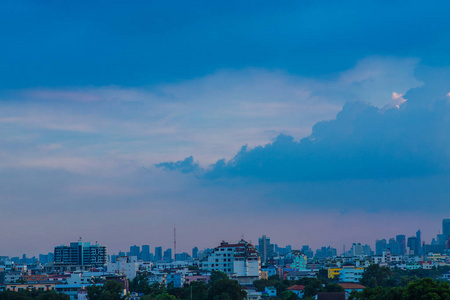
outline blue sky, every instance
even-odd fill
[[[450,188],[450,27],[448,2],[390,1],[287,1],[280,3],[259,1],[195,2],[107,1],[6,1],[0,9],[0,165],[0,218],[0,239],[11,241],[0,246],[0,253],[11,255],[20,250],[34,255],[80,237],[109,244],[113,253],[134,243],[170,247],[173,223],[179,227],[179,249],[211,247],[224,239],[237,240],[242,234],[250,240],[265,234],[281,245],[290,243],[296,247],[306,244],[317,247],[330,244],[341,249],[343,243],[367,242],[401,233],[412,234],[420,228],[428,241],[438,233],[441,219],[448,216]]]

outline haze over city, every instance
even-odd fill
[[[420,228],[423,241],[430,242],[440,231],[442,220],[450,217],[450,35],[449,2],[395,1],[286,1],[279,3],[228,1],[221,3],[206,1],[135,1],[132,5],[117,1],[15,1],[6,1],[0,9],[0,218],[0,255],[51,253],[55,246],[82,239],[107,245],[110,253],[127,250],[130,245],[173,246],[173,227],[177,227],[177,246],[180,251],[216,247],[222,240],[237,241],[242,237],[255,243],[263,234],[271,237],[274,244],[296,248],[307,245],[314,249],[330,245],[338,249],[358,243],[374,245],[375,240],[402,234],[412,237]]]

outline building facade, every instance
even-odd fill
[[[92,245],[88,242],[84,242],[80,240],[81,241],[70,243],[69,247],[66,245],[56,246],[54,252],[54,264],[79,265],[90,265],[94,267],[102,267],[106,265],[107,261],[107,247],[103,245],[97,245],[99,244]]]
[[[222,242],[221,245],[214,249],[213,251],[201,265],[201,268],[208,271],[221,271],[227,274],[239,277],[255,277],[259,279],[261,268],[261,258],[253,245],[241,239],[237,244],[230,244],[226,242]]]

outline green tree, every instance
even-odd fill
[[[390,277],[392,273],[389,267],[383,266],[381,267],[377,264],[373,264],[368,267],[365,270],[360,281],[361,284],[367,287],[371,287],[372,288],[380,286],[388,286],[391,284],[388,280]]]
[[[347,300],[403,300],[404,289],[403,287],[387,288],[379,287],[374,288],[367,288],[360,292],[352,292]]]
[[[149,294],[151,288],[148,279],[149,278],[145,275],[139,275],[134,278],[134,279],[130,281],[130,291],[133,292],[147,294]]]
[[[279,296],[279,299],[284,300],[295,300],[299,299],[297,295],[291,291],[286,291],[282,292]]]
[[[253,283],[257,291],[264,291],[267,286],[274,286],[278,283],[282,281],[280,280],[273,280],[261,279],[259,280],[255,280]]]
[[[317,279],[310,279],[306,285],[305,284],[304,295],[306,297],[311,297],[316,295],[323,290],[323,287],[321,281]]]
[[[328,270],[326,269],[320,269],[318,273],[317,274],[317,279],[318,279],[323,283],[325,284],[329,282],[328,274]]]
[[[170,295],[166,292],[163,293],[158,295],[153,299],[158,300],[177,300],[176,296]]]
[[[241,300],[245,299],[247,294],[237,282],[237,281],[232,280],[228,279],[217,280],[212,284],[208,294],[208,300],[225,300],[228,296],[232,300]]]
[[[35,299],[38,300],[70,300],[70,296],[66,295],[67,294],[57,293],[58,292],[51,290],[53,291],[48,291],[40,292]]]
[[[123,300],[127,297],[123,295],[123,291],[124,287],[122,283],[113,280],[109,280],[102,286],[95,285],[87,287],[88,297],[89,300]]]
[[[57,293],[56,291],[45,291],[29,290],[25,290],[23,291],[18,292],[8,291],[0,292],[0,299],[3,300],[35,300],[33,299],[40,300],[70,300],[70,297],[68,295],[64,294]]]
[[[334,283],[329,284],[325,285],[324,292],[343,292],[346,290],[343,287],[338,284]]]
[[[210,279],[210,283],[213,284],[215,283],[213,282],[220,280],[224,280],[229,279],[228,275],[226,273],[219,271],[212,271],[211,274]]]
[[[208,298],[208,290],[206,285],[202,282],[200,282],[194,281],[184,287],[184,293],[182,298],[185,299],[191,299],[191,294],[192,296],[192,300],[207,300]]]
[[[404,300],[413,300],[418,299],[431,300],[450,299],[450,287],[448,282],[442,282],[434,281],[428,277],[424,279],[410,283],[407,287],[404,296]]]

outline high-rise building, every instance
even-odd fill
[[[416,247],[417,251],[416,255],[421,255],[422,253],[421,235],[421,231],[419,229],[416,233],[416,239],[417,237],[416,243],[417,243]]]
[[[407,254],[409,254],[418,255],[418,251],[417,247],[418,243],[417,241],[417,237],[412,236],[407,239],[407,246],[409,249],[410,253]]]
[[[155,247],[155,258],[154,256],[155,262],[161,261],[162,259],[162,247]]]
[[[363,252],[365,256],[373,256],[374,253],[373,252],[370,246],[370,245],[367,244],[363,246]]]
[[[376,240],[375,247],[375,251],[377,256],[382,255],[383,251],[386,251],[387,249],[387,243],[385,239],[381,239],[383,240]]]
[[[175,256],[175,261],[187,261],[189,257],[188,253],[184,252],[182,253],[176,253]]]
[[[272,258],[274,255],[274,245],[270,243],[270,238],[269,238],[264,235],[260,238],[259,239],[258,246],[258,250],[260,254],[262,264],[266,264],[268,259]]]
[[[169,248],[168,249],[164,251],[164,253],[163,257],[164,261],[168,261],[168,262],[172,261],[172,250],[173,249]]]
[[[132,246],[130,248],[129,256],[136,256],[139,260],[140,256],[140,247],[136,245]]]
[[[315,257],[318,258],[336,257],[337,255],[337,251],[336,249],[331,247],[332,246],[327,246],[329,247],[321,247],[321,249],[317,249],[316,252]]]
[[[92,245],[88,242],[83,242],[81,239],[77,242],[70,243],[70,246],[64,245],[56,246],[54,252],[54,260],[55,264],[80,265],[91,265],[97,267],[104,266],[107,262],[107,247],[103,245],[97,245],[99,244]]]
[[[310,245],[306,245],[302,246],[301,252],[308,258],[313,258],[314,254],[314,253],[310,247],[308,246]]]
[[[150,261],[150,246],[148,245],[142,245],[141,258],[144,261]]]
[[[400,245],[394,238],[390,238],[389,241],[388,245],[388,249],[389,249],[391,254],[394,255],[399,255],[401,254]]]
[[[443,219],[442,224],[442,233],[444,236],[445,240],[448,240],[450,236],[450,219]]]
[[[198,251],[199,253],[198,247],[194,247],[192,250],[192,258],[196,259],[197,257],[198,259]]]
[[[406,239],[405,235],[397,235],[396,238],[397,243],[399,244],[400,250],[400,255],[405,255],[406,249]]]
[[[353,243],[351,249],[351,255],[354,256],[359,256],[363,255],[363,248],[361,244],[362,243]]]

